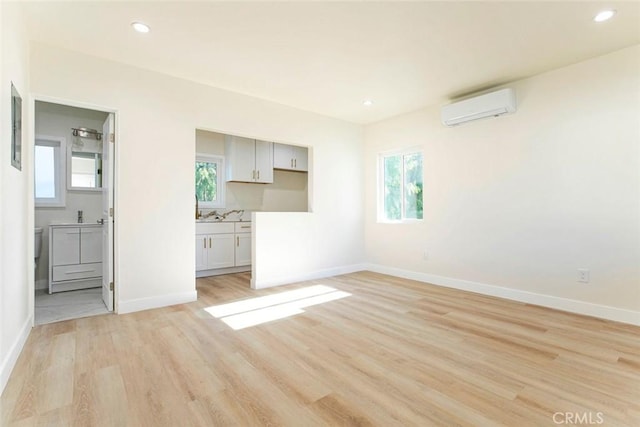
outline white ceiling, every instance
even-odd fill
[[[571,1],[567,2],[326,2],[126,2],[49,2],[24,2],[31,39],[45,43],[129,64],[357,123],[369,123],[426,106],[445,103],[451,98],[539,73],[640,43],[640,2]],[[608,22],[596,24],[591,18],[604,7],[617,8],[618,14]],[[151,33],[144,35],[135,33],[129,25],[136,19],[151,25]],[[375,103],[369,107],[362,106],[363,99],[372,99]]]

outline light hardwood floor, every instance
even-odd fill
[[[248,289],[248,273],[198,279],[198,302],[124,315],[105,315],[38,326],[32,331],[1,399],[1,426],[164,426],[283,425],[288,426],[359,425],[399,426],[460,425],[552,426],[567,423],[567,417],[606,426],[640,426],[640,328],[632,326],[366,272],[258,291]],[[344,298],[304,308],[304,313],[236,331],[204,310],[210,306],[312,286],[324,285],[352,294]]]

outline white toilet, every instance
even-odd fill
[[[35,227],[34,242],[34,253],[35,267],[33,268],[37,267],[37,263],[41,252],[43,227]]]

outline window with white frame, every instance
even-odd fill
[[[40,207],[65,207],[65,138],[43,137],[36,137],[34,151],[34,180],[35,206]]]
[[[195,190],[200,208],[220,208],[225,206],[225,198],[224,161],[224,157],[201,154],[197,154],[195,165]]]
[[[403,222],[423,219],[423,155],[420,150],[415,149],[397,152],[379,154],[378,211],[378,220],[384,222]]]

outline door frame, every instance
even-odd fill
[[[118,313],[120,284],[119,263],[119,225],[118,216],[119,210],[117,197],[118,193],[119,151],[118,147],[119,137],[119,125],[120,119],[119,112],[116,108],[79,101],[72,100],[35,93],[30,93],[28,121],[30,134],[28,138],[29,170],[30,176],[28,186],[28,198],[31,207],[28,211],[30,216],[28,222],[29,236],[35,235],[35,207],[34,200],[35,192],[33,174],[35,166],[34,162],[35,138],[36,134],[35,125],[35,103],[39,101],[72,107],[94,110],[114,114],[114,132],[115,138],[112,175],[114,184],[111,190],[113,194],[114,214],[113,219],[114,223],[112,239],[113,243],[113,276],[115,285],[114,290],[114,309],[112,313]],[[35,323],[35,274],[30,274],[28,286],[31,300],[29,306],[32,328]],[[34,254],[34,241],[32,236],[27,242],[28,254]]]

